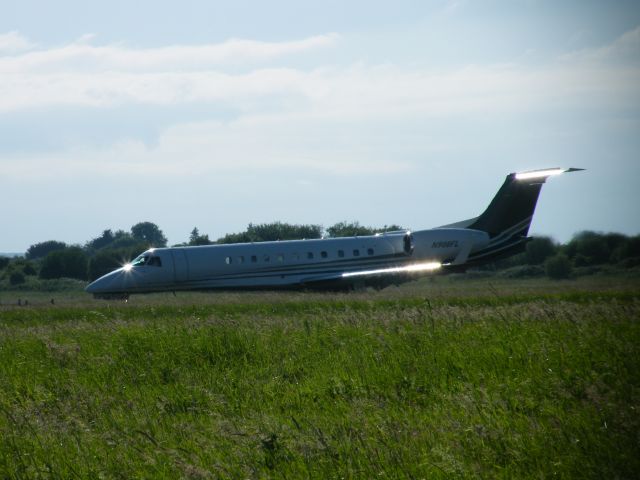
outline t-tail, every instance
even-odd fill
[[[489,235],[490,240],[487,246],[469,256],[466,265],[482,263],[518,253],[524,250],[526,244],[530,239],[528,233],[542,185],[551,176],[583,170],[576,168],[555,168],[517,173],[512,173],[507,176],[503,184],[485,211],[478,217],[451,225],[471,229],[483,231]]]

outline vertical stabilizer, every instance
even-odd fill
[[[491,238],[499,237],[523,237],[527,235],[535,209],[541,188],[549,176],[557,175],[562,173],[581,170],[572,168],[568,169],[556,168],[509,174],[501,187],[485,211],[471,223],[466,228],[481,230],[487,232]]]

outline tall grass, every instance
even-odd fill
[[[421,296],[333,296],[253,297],[253,301],[182,305],[165,303],[9,309],[0,313],[0,476],[9,478],[142,477],[176,478],[354,477],[411,478],[489,477],[520,478],[634,478],[640,471],[640,399],[640,294],[582,291],[443,297],[428,300]]]

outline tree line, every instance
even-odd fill
[[[0,279],[14,285],[24,284],[29,276],[44,279],[71,278],[81,280],[93,280],[119,267],[140,253],[152,247],[167,247],[167,240],[161,229],[154,223],[146,221],[133,225],[129,231],[106,229],[98,236],[81,245],[68,245],[64,242],[52,240],[33,244],[27,250],[25,256],[13,259],[0,256]],[[486,270],[510,270],[516,275],[546,274],[553,278],[569,278],[575,271],[587,271],[599,266],[610,265],[625,268],[640,265],[640,235],[628,236],[617,233],[602,233],[587,231],[576,234],[567,244],[558,244],[548,237],[537,237],[528,243],[525,252],[482,267]],[[370,227],[361,225],[357,222],[340,222],[325,229],[320,225],[273,222],[260,224],[249,224],[244,231],[225,235],[214,241],[194,227],[187,241],[173,246],[190,246],[301,239],[315,239],[325,237],[338,237],[371,235],[378,232],[402,230],[399,225],[386,225],[382,227]]]
[[[498,270],[512,269],[513,276],[531,276],[545,273],[552,278],[559,279],[571,277],[574,273],[583,274],[595,273],[599,267],[614,266],[623,269],[640,266],[640,235],[630,236],[618,233],[605,233],[590,231],[578,232],[567,244],[558,244],[548,237],[537,237],[528,242],[524,252],[486,266],[483,268]]]
[[[64,242],[52,240],[37,243],[30,246],[23,257],[14,259],[0,257],[0,278],[7,279],[11,285],[18,285],[25,282],[28,276],[36,276],[42,279],[70,278],[91,281],[121,266],[143,251],[153,247],[167,247],[167,238],[159,227],[154,223],[146,221],[133,225],[129,231],[106,229],[98,236],[88,241],[83,245],[69,245]],[[403,229],[396,225],[386,225],[380,228],[363,226],[356,222],[340,222],[325,229],[321,225],[309,224],[292,224],[280,222],[258,224],[250,223],[245,231],[228,234],[212,242],[207,234],[201,234],[198,228],[194,227],[187,241],[172,246],[191,246],[301,239],[316,239],[324,236],[339,237],[361,235],[370,235],[380,232]]]

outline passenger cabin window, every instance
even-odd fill
[[[343,258],[344,256],[344,251],[342,250],[338,250],[338,257]]]
[[[327,258],[328,256],[327,252],[325,251],[321,251],[321,257],[323,258]]]
[[[147,264],[150,266],[154,266],[161,267],[162,265],[160,257],[156,256],[150,256]]]
[[[251,263],[257,263],[257,257],[256,255],[252,255],[251,258]]]
[[[360,256],[360,252],[359,249],[354,249],[353,252],[353,256],[356,257]]]
[[[270,260],[270,259],[269,255],[266,255],[266,253],[263,257],[263,261],[265,262],[269,262]]]
[[[232,258],[230,257],[226,257],[225,259],[225,263],[228,265],[232,263]]]
[[[244,262],[244,256],[240,256],[238,257],[237,258],[239,264],[245,263]]]
[[[367,250],[367,254],[370,256],[374,255],[374,252],[373,248],[368,248]]]
[[[278,254],[276,258],[277,258],[277,262],[282,263],[284,260],[284,255],[282,254]]]
[[[314,256],[313,252],[307,252],[307,258],[309,259],[313,259],[314,257]]]

